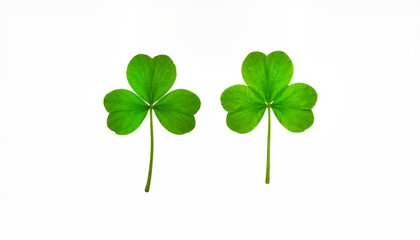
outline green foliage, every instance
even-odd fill
[[[163,126],[170,132],[176,134],[184,134],[190,132],[195,126],[194,114],[200,109],[200,100],[197,95],[187,90],[179,89],[172,91],[165,96],[174,83],[176,76],[176,67],[170,58],[165,55],[160,55],[153,58],[143,54],[139,54],[132,58],[127,68],[127,78],[130,85],[133,89],[135,93],[128,90],[121,89],[115,90],[107,94],[104,99],[104,105],[109,114],[107,123],[109,128],[117,134],[121,135],[128,134],[136,130],[141,124],[150,108],[155,111],[156,116]]]
[[[157,117],[163,126],[169,131],[176,134],[181,134],[189,132],[195,127],[195,120],[194,116],[198,111],[200,107],[200,101],[198,97],[193,93],[187,90],[183,89],[178,89],[169,93],[160,100],[154,107],[155,112]]]
[[[243,85],[238,84],[230,87],[225,90],[222,95],[221,98],[222,105],[227,112],[228,110],[227,120],[227,124],[230,129],[239,133],[245,133],[249,132],[255,128],[258,124],[263,116],[266,109],[265,104],[261,102],[251,89],[250,87]]]
[[[174,90],[166,94],[174,84],[176,76],[176,67],[170,58],[165,55],[160,55],[153,58],[143,54],[139,54],[132,58],[128,65],[126,73],[128,81],[135,93],[128,90],[122,89],[112,91],[105,96],[104,101],[105,108],[109,113],[107,120],[108,127],[117,134],[122,135],[130,134],[138,128],[145,118],[150,109],[150,115],[154,110],[157,118],[165,128],[172,133],[181,135],[189,132],[193,130],[195,126],[195,120],[194,116],[198,111],[200,107],[200,100],[197,95],[187,90],[181,89]],[[151,139],[151,154],[148,184],[145,188],[147,192],[150,184],[151,170],[153,155],[153,132],[152,115],[150,117]]]
[[[132,132],[138,128],[143,121],[147,114],[148,110],[148,105],[141,99],[137,95],[130,91],[123,89],[118,89],[111,92],[105,96],[104,103],[106,110],[110,113],[108,117],[107,122],[108,127],[117,133],[121,135],[128,134]]]
[[[293,74],[293,65],[290,58],[283,52],[276,51],[269,54],[268,56],[260,52],[251,52],[245,59],[242,66],[242,73],[244,80],[247,85],[235,85],[228,88],[221,94],[221,103],[224,109],[228,112],[227,119],[227,124],[230,129],[239,133],[247,133],[254,129],[262,118],[266,108],[271,107],[273,111],[280,122],[287,130],[294,132],[301,132],[307,129],[313,124],[314,118],[311,110],[315,105],[317,98],[317,94],[315,90],[307,84],[301,83],[297,83],[289,85]]]
[[[309,128],[314,122],[314,116],[312,110],[317,100],[317,92],[310,86],[303,83],[297,83],[289,85],[293,75],[294,68],[291,60],[286,53],[280,51],[276,51],[266,55],[260,52],[251,52],[245,59],[242,65],[242,75],[244,80],[247,85],[235,85],[228,88],[221,94],[221,103],[224,109],[228,112],[226,120],[227,126],[232,130],[239,133],[247,133],[253,130],[258,124],[262,118],[266,109],[272,109],[279,122],[287,129],[292,132],[302,132]],[[268,134],[267,175],[268,177],[269,163],[269,148],[270,132]],[[269,128],[271,123],[269,116]],[[270,117],[270,111],[268,113]]]

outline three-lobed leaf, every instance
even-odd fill
[[[150,159],[148,175],[145,191],[148,192],[150,188],[152,174],[154,146],[153,127],[153,110],[164,128],[170,132],[176,134],[184,134],[193,130],[195,126],[195,120],[194,116],[200,108],[200,99],[193,92],[183,89],[178,89],[168,93],[175,81],[176,75],[176,68],[172,60],[167,55],[159,55],[153,58],[143,54],[138,54],[132,58],[128,65],[126,73],[129,84],[136,93],[123,89],[117,89],[107,94],[104,99],[104,105],[109,114],[107,120],[108,127],[117,134],[123,135],[131,133],[137,129],[141,124],[150,110]]]
[[[107,94],[104,99],[104,105],[109,114],[107,122],[108,127],[116,133],[122,135],[131,133],[138,128],[143,121],[147,113],[150,108],[154,109],[156,116],[164,127],[169,131],[175,134],[183,134],[191,131],[195,126],[195,120],[194,116],[200,108],[200,101],[197,95],[187,90],[181,89],[175,90],[166,94],[173,85],[176,77],[176,68],[172,60],[167,55],[159,55],[153,58],[143,54],[138,54],[132,58],[128,65],[126,73],[128,81],[135,93],[128,90],[118,89]]]
[[[315,105],[317,98],[317,94],[315,90],[307,84],[301,83],[297,83],[289,85],[293,75],[294,68],[291,60],[286,53],[280,51],[276,51],[266,55],[260,52],[251,52],[245,59],[242,65],[242,75],[247,86],[243,85],[235,85],[226,89],[221,96],[221,102],[224,109],[228,112],[226,122],[229,128],[239,133],[246,133],[254,129],[258,124],[264,114],[266,108],[270,107],[281,124],[290,131],[295,132],[302,132],[311,126],[315,120],[311,110]]]

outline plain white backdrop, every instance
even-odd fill
[[[276,239],[299,240],[308,239],[331,240],[415,240],[420,239],[420,11],[420,1],[366,1],[157,1],[8,1],[0,0],[0,240],[48,239],[155,239],[211,240]],[[226,87],[242,83],[241,64],[247,53],[258,50],[267,53],[277,50],[286,51],[296,67],[292,82],[306,82],[317,90],[319,97],[314,109],[315,123],[309,130],[299,134],[289,133],[274,117],[272,127],[271,184],[265,185],[267,115],[250,134],[241,135],[229,130],[225,123],[226,112],[221,108],[220,95]],[[128,136],[118,136],[107,128],[103,98],[109,91],[119,88],[130,89],[124,73],[129,60],[138,53],[151,55],[168,54],[176,64],[178,75],[173,89],[186,87],[201,98],[202,106],[196,117],[196,129],[182,137],[167,132],[155,118],[155,154],[151,192],[145,193],[149,153],[149,127],[146,120],[138,130]]]

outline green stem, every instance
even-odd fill
[[[145,190],[145,192],[149,192],[150,185],[151,181],[152,174],[153,162],[153,154],[154,146],[153,129],[153,117],[152,106],[150,109],[150,130],[151,142],[150,159],[148,175],[147,182]]]
[[[267,157],[266,174],[266,178],[265,183],[268,184],[269,184],[270,180],[270,146],[271,128],[271,116],[270,111],[271,107],[269,105],[268,110],[268,129],[267,146]]]

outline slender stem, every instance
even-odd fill
[[[266,178],[265,183],[268,184],[269,184],[270,180],[270,146],[271,128],[271,116],[270,111],[271,107],[269,105],[268,110],[268,129],[267,146],[267,157],[266,174]]]
[[[149,192],[150,185],[151,181],[153,164],[153,154],[154,146],[153,129],[153,117],[152,107],[150,107],[150,131],[151,141],[150,158],[149,168],[147,182],[145,189],[145,192]]]

